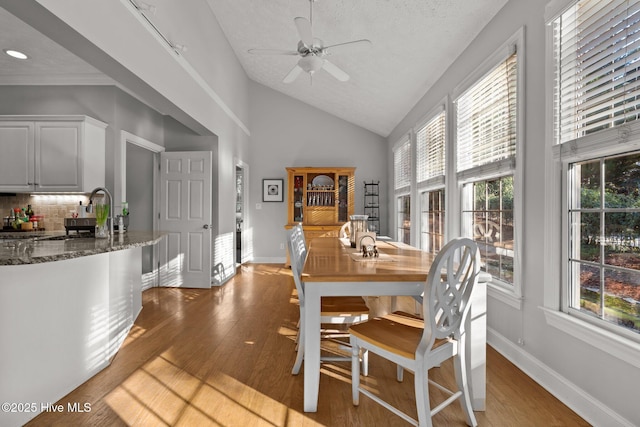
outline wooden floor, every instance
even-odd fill
[[[290,373],[295,357],[294,347],[295,327],[299,317],[290,270],[278,265],[250,265],[241,267],[237,276],[224,286],[208,290],[165,288],[153,288],[143,293],[143,310],[123,346],[110,366],[58,402],[66,407],[69,402],[90,405],[90,411],[82,413],[43,413],[32,421],[28,426],[253,426],[407,426],[406,422],[362,395],[359,408],[351,404],[349,363],[324,364],[322,369],[318,413],[303,413],[303,375],[294,376]],[[480,426],[583,426],[588,424],[492,349],[487,347],[487,410],[475,413]],[[372,354],[370,361],[370,376],[362,382],[415,416],[412,374],[406,373],[404,383],[395,382],[395,367]],[[433,419],[436,426],[465,426],[464,417],[458,403],[453,403]],[[447,364],[429,371],[430,378],[452,386],[452,367]],[[441,396],[432,388],[432,402]]]

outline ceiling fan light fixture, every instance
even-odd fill
[[[323,67],[324,60],[315,55],[308,55],[303,57],[298,61],[298,65],[306,72],[311,74],[317,71]]]
[[[28,59],[28,56],[22,52],[18,51],[14,49],[3,49],[4,53],[14,58],[19,59]]]
[[[371,41],[364,39],[345,42],[326,47],[321,39],[313,37],[312,27],[313,17],[313,3],[318,0],[309,0],[310,6],[310,10],[309,19],[298,17],[294,18],[294,23],[296,27],[299,38],[296,51],[289,51],[269,49],[249,49],[248,53],[254,54],[281,55],[298,55],[300,57],[297,63],[283,79],[283,83],[292,83],[303,71],[312,76],[316,72],[322,69],[339,81],[344,82],[348,81],[350,78],[348,74],[337,66],[324,57],[330,54],[334,51],[344,51],[348,47],[353,48],[370,47]]]

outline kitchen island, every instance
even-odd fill
[[[99,239],[88,237],[83,234],[73,234],[67,235],[63,233],[21,232],[0,234],[0,266],[9,265],[19,265],[44,263],[82,257],[110,252],[123,250],[155,244],[163,237],[165,233],[140,231],[130,231],[120,234],[116,233],[113,238]]]
[[[0,340],[2,347],[0,354],[0,401],[8,405],[0,414],[0,426],[19,426],[43,411],[51,409],[51,405],[107,366],[122,344],[141,309],[142,269],[142,246],[155,244],[162,239],[164,233],[128,231],[108,239],[47,234],[13,240],[10,235],[0,237]],[[70,409],[90,410],[91,402],[78,402],[78,406]]]

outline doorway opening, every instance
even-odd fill
[[[236,246],[236,265],[240,265],[242,262],[242,233],[244,218],[243,219],[244,211],[243,201],[244,199],[244,172],[242,166],[236,166]]]
[[[159,158],[159,153],[164,151],[164,147],[151,142],[122,130],[121,142],[122,172],[121,180],[122,184],[121,193],[122,201],[128,202],[128,230],[153,231],[158,230],[159,194],[158,176]],[[157,244],[142,247],[142,274],[143,280],[142,287],[143,291],[151,287],[156,287],[160,285],[159,270],[159,249]]]
[[[237,159],[236,158],[235,177],[235,187],[236,199],[235,214],[236,221],[235,244],[235,253],[236,267],[250,260],[253,252],[251,246],[252,238],[247,209],[248,195],[248,187],[247,183],[249,179],[249,168],[247,164]]]

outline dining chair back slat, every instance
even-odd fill
[[[298,224],[288,231],[287,240],[287,245],[289,252],[292,273],[298,295],[298,299],[300,311],[300,319],[297,338],[297,354],[292,371],[294,375],[298,374],[302,364],[304,352],[304,345],[305,285],[302,279],[302,272],[307,255],[307,247],[302,226]],[[368,319],[369,310],[362,297],[331,297],[321,299],[321,324],[348,325]],[[351,356],[336,356],[322,359],[335,361],[342,360],[351,362]],[[366,353],[363,357],[363,369],[366,374],[368,368]],[[332,332],[330,336],[334,337],[341,336],[348,336],[346,330],[341,333]],[[348,341],[341,344],[348,347]]]
[[[354,361],[363,349],[372,351],[398,365],[398,381],[402,380],[402,369],[414,372],[414,385],[418,420],[414,419],[382,399],[380,394],[360,386],[360,375],[357,364],[352,364],[352,394],[354,406],[359,404],[359,393],[365,395],[414,425],[432,427],[432,416],[454,401],[459,400],[466,416],[467,425],[477,426],[471,405],[465,346],[465,323],[470,311],[470,298],[473,287],[478,281],[480,273],[480,255],[476,242],[467,238],[458,238],[447,243],[438,254],[432,264],[425,282],[423,304],[424,321],[417,325],[415,319],[403,322],[401,313],[374,319],[349,328]],[[428,370],[437,366],[453,357],[457,391],[451,391],[428,379]],[[429,382],[451,396],[435,407],[430,406],[428,386]]]

